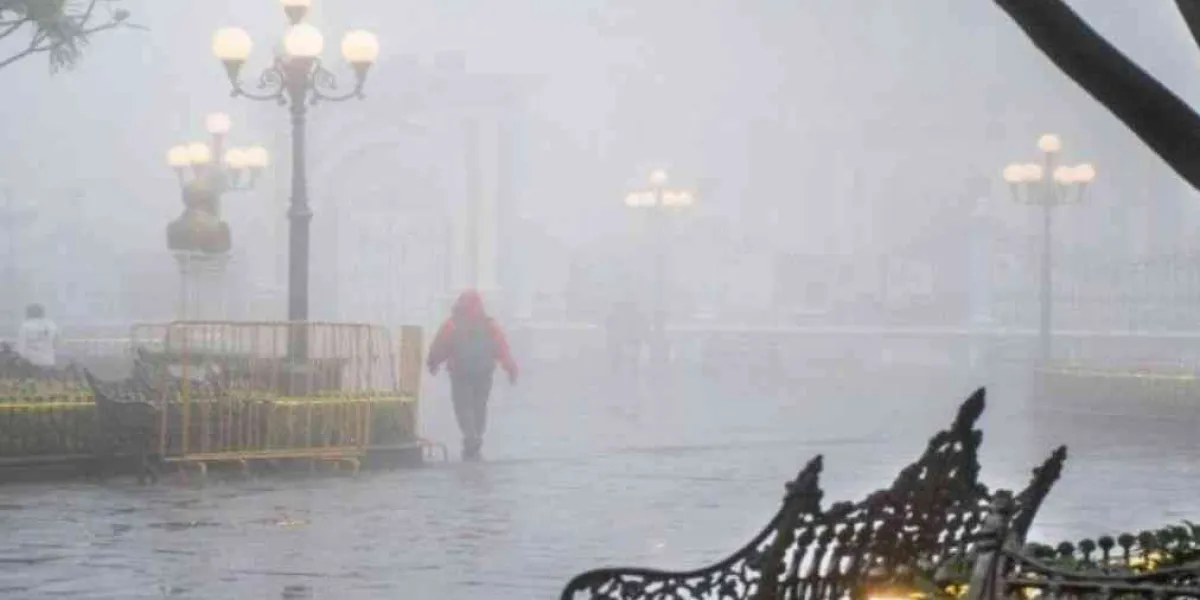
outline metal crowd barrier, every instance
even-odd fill
[[[203,471],[210,462],[240,462],[264,459],[303,459],[345,462],[356,468],[370,447],[416,444],[417,394],[420,383],[421,330],[417,327],[402,327],[400,344],[394,344],[389,332],[381,327],[353,324],[303,323],[181,322],[133,327],[133,349],[152,366],[153,403],[160,408],[158,453],[166,463],[196,464]],[[289,356],[289,340],[296,335],[305,336],[307,353],[300,370]]]

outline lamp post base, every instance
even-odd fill
[[[306,397],[314,395],[322,388],[319,378],[319,371],[311,362],[304,360],[297,361],[289,358],[284,364],[281,374],[284,394],[290,397]]]

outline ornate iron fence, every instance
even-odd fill
[[[1167,600],[1177,598],[1200,598],[1200,564],[1161,566],[1135,560],[1134,548],[1138,539],[1131,535],[1080,542],[1080,553],[1064,544],[1060,546],[1067,559],[1038,549],[1023,546],[1013,534],[1013,504],[1011,496],[1000,494],[996,498],[985,526],[978,536],[977,553],[969,567],[967,582],[965,598],[969,600],[990,600],[996,598],[1027,598],[1045,595],[1054,598],[1077,598],[1091,600],[1107,600],[1119,598],[1150,598]],[[954,578],[945,578],[938,584],[953,589]],[[1150,534],[1143,549],[1148,551],[1155,545]],[[1112,549],[1120,545],[1122,556],[1112,557]],[[1101,549],[1100,556],[1093,556],[1096,548]]]

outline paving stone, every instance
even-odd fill
[[[919,455],[930,435],[950,422],[959,400],[972,390],[963,383],[890,394],[848,392],[837,398],[801,390],[773,395],[697,383],[654,389],[544,378],[511,390],[499,383],[483,464],[450,463],[423,470],[364,474],[358,477],[212,482],[206,487],[67,484],[0,486],[0,598],[281,598],[283,593],[316,599],[437,598],[552,598],[572,574],[609,563],[689,569],[715,561],[741,546],[766,523],[781,499],[784,484],[814,453],[826,454],[825,502],[855,498],[890,483],[899,468]],[[1195,477],[1190,443],[1151,435],[1122,437],[1112,424],[1075,419],[1028,407],[1012,389],[995,391],[985,420],[984,479],[990,483],[1018,489],[1059,437],[1080,443],[1033,533],[1049,541],[1159,525],[1193,516],[1200,483]],[[429,384],[422,413],[428,434],[457,448],[444,381]]]

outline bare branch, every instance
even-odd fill
[[[995,0],[1041,52],[1065,74],[1121,121],[1153,151],[1196,189],[1200,189],[1200,162],[1196,161],[1196,144],[1200,137],[1200,116],[1185,102],[1141,68],[1092,28],[1062,0]]]
[[[0,60],[0,69],[23,58],[33,54],[52,51],[63,46],[63,42],[51,42],[43,44],[46,38],[44,35],[38,38],[26,49],[6,59]],[[125,24],[117,22],[111,22],[80,32],[80,35],[87,35],[93,33],[125,26]]]
[[[27,15],[22,19],[0,27],[0,40],[27,25],[37,28],[28,46],[23,50],[7,58],[0,60],[0,69],[34,54],[49,52],[52,71],[71,66],[79,59],[83,46],[87,45],[91,34],[121,27],[146,29],[126,22],[130,14],[122,8],[110,11],[109,19],[100,24],[90,25],[96,14],[96,8],[103,2],[108,3],[116,0],[87,0],[87,6],[81,11],[64,12],[51,20],[47,20],[45,16]],[[0,0],[0,11],[22,0]]]
[[[0,23],[0,40],[2,40],[16,31],[28,23],[29,23],[29,19],[22,19],[17,21]]]

